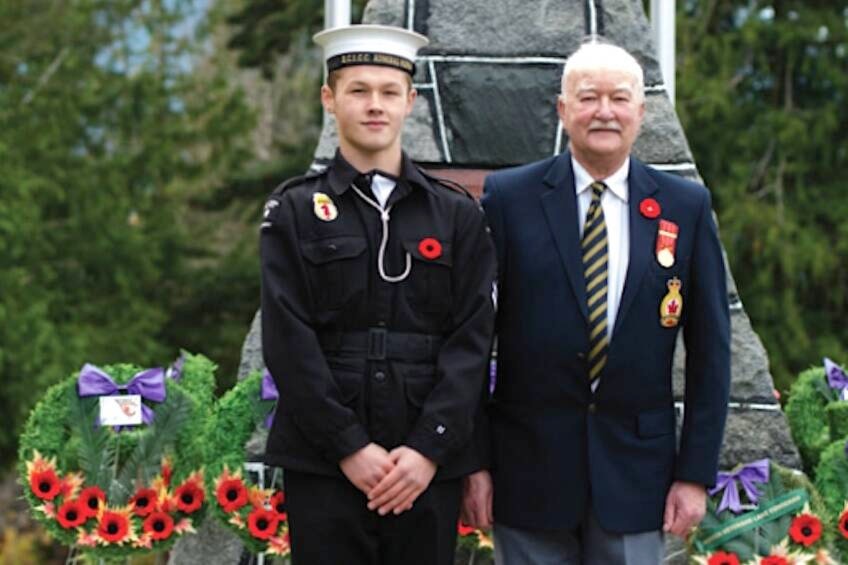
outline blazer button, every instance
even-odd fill
[[[380,382],[384,381],[386,377],[385,373],[381,371],[377,371],[374,375],[374,379],[379,382]]]
[[[597,408],[595,403],[590,403],[587,408],[588,412],[594,414],[597,410]]]
[[[578,360],[585,360],[586,356],[585,353],[581,352],[578,352],[576,356]]]

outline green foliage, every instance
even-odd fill
[[[212,481],[226,467],[234,472],[241,469],[246,459],[245,445],[261,423],[274,407],[276,401],[263,401],[260,397],[262,375],[258,372],[254,372],[223,395],[216,405],[210,427],[207,458],[207,478]]]
[[[228,21],[237,30],[229,41],[229,47],[239,51],[239,64],[246,67],[260,68],[268,79],[273,75],[273,66],[278,56],[288,53],[295,42],[302,41],[322,28],[324,17],[324,3],[319,0],[245,0],[240,10],[229,16]],[[353,0],[351,18],[354,23],[359,22],[366,0]]]
[[[215,305],[220,316],[207,326],[192,325],[193,309],[180,307],[215,277],[215,262],[223,259],[214,248],[218,241],[202,237],[221,221],[193,208],[192,200],[237,173],[252,155],[246,136],[255,120],[220,53],[206,52],[211,27],[202,28],[192,37],[191,21],[204,22],[204,4],[195,0],[116,0],[108,2],[40,3],[0,2],[0,223],[0,378],[0,409],[7,419],[0,433],[0,461],[11,461],[15,438],[37,394],[60,379],[68,367],[133,358],[147,365],[174,356],[185,334],[199,347],[221,322],[244,331],[255,308],[258,282],[244,286],[254,292],[254,306],[234,313],[227,301]],[[214,348],[233,373],[239,353],[234,329],[226,330],[227,345]],[[254,272],[244,272],[238,280],[256,279]],[[240,262],[237,267],[245,271],[253,266]],[[171,334],[175,326],[185,333]]]
[[[826,410],[830,431],[830,436],[835,439],[848,437],[848,402],[842,401],[837,401],[827,405]]]
[[[848,29],[845,24],[846,2],[805,2],[786,0],[762,3],[736,0],[677,3],[677,108],[700,172],[713,193],[724,242],[744,304],[769,353],[777,388],[786,392],[796,374],[820,356],[848,357],[848,325],[845,320],[848,280],[848,201],[844,196],[844,174],[848,164],[844,133],[848,120],[848,56]]]
[[[820,462],[816,468],[815,484],[820,493],[827,508],[829,515],[835,518],[839,517],[843,511],[848,500],[848,457],[846,457],[846,442],[848,436],[833,442],[822,452]],[[848,540],[839,534],[836,538],[836,547],[844,560],[848,560]]]
[[[840,439],[832,443],[822,452],[819,464],[816,468],[816,474],[815,483],[831,516],[838,516],[842,511],[848,496],[848,459],[845,452],[846,439]]]
[[[811,368],[801,373],[792,385],[785,410],[793,439],[799,449],[806,469],[811,472],[815,469],[821,452],[832,440],[826,409],[829,403],[835,400],[835,396],[832,390],[827,385],[823,368]]]

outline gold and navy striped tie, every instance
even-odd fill
[[[590,382],[595,382],[606,363],[608,349],[607,306],[608,256],[607,232],[600,198],[607,187],[603,182],[597,181],[591,184],[592,196],[591,203],[587,212],[582,241],[582,254],[589,319],[589,344],[588,365]]]

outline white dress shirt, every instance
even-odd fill
[[[386,203],[391,193],[396,185],[395,181],[375,173],[372,179],[371,189],[374,195],[377,199],[381,207],[385,210]]]
[[[629,157],[618,170],[605,179],[595,179],[571,156],[577,195],[579,230],[582,238],[586,216],[592,198],[591,183],[597,180],[602,181],[609,187],[602,195],[601,202],[606,226],[608,246],[607,316],[608,340],[612,342],[616,319],[620,303],[629,262],[629,210],[628,206],[629,190],[628,184],[629,170]]]

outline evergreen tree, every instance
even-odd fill
[[[848,208],[844,185],[848,164],[848,147],[843,140],[848,118],[847,2],[823,1],[691,0],[678,4],[678,110],[702,176],[713,192],[722,235],[744,305],[767,349],[778,388],[786,391],[797,373],[829,356],[848,363],[848,310],[846,306],[848,282]]]
[[[162,364],[175,356],[182,340],[164,341],[174,304],[194,281],[192,257],[206,252],[202,242],[194,241],[190,199],[218,184],[250,154],[243,135],[253,127],[240,92],[221,73],[198,76],[192,66],[206,45],[204,37],[191,34],[191,23],[203,17],[201,3],[176,0],[92,0],[70,3],[34,3],[21,0],[0,3],[0,255],[0,382],[0,408],[8,422],[0,432],[0,460],[10,461],[17,427],[44,387],[88,361],[100,364],[126,360],[145,365]]]

